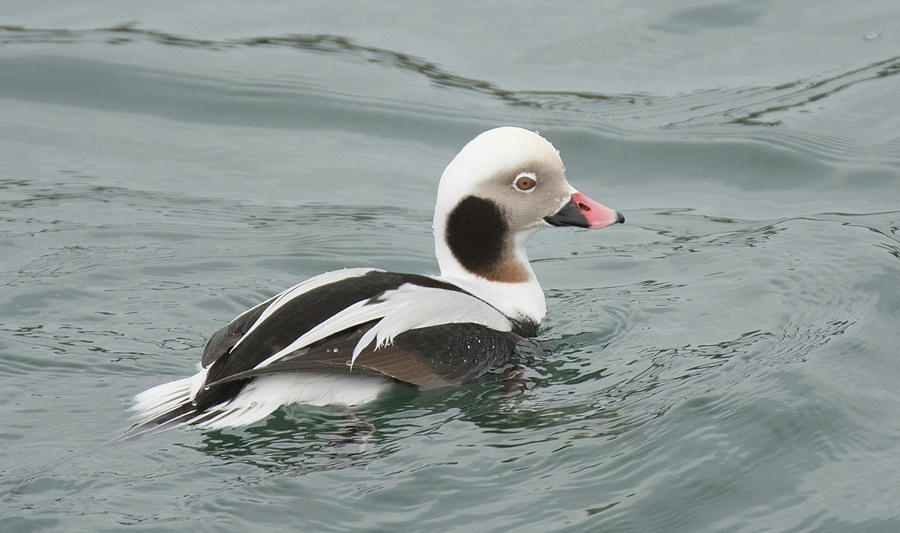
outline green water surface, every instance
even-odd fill
[[[900,6],[894,1],[757,2],[753,1],[492,3],[238,2],[11,2],[0,7],[0,522],[5,531],[900,531],[900,108]],[[366,266],[435,274],[430,221],[438,177],[457,150],[478,132],[500,124],[537,129],[559,148],[574,186],[626,215],[627,224],[597,232],[557,229],[537,233],[528,249],[549,304],[540,336],[557,344],[552,355],[525,369],[526,390],[507,391],[497,382],[427,391],[401,387],[354,411],[289,405],[251,427],[224,431],[178,430],[94,449],[129,425],[129,399],[141,389],[193,373],[208,335],[244,309],[309,276],[342,267]]]

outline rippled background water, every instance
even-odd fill
[[[38,2],[7,0],[0,9],[0,475],[2,531],[230,530],[375,531],[900,531],[900,332],[900,8],[894,0],[852,2],[666,1],[468,4],[291,2],[159,2],[137,6],[114,1]],[[533,238],[529,251],[548,297],[549,315],[540,335],[559,343],[553,355],[529,369],[532,389],[513,394],[492,383],[430,391],[398,389],[347,418],[341,410],[291,406],[258,425],[234,431],[174,431],[93,450],[130,423],[126,407],[135,391],[192,372],[207,336],[241,310],[309,275],[346,266],[373,266],[419,273],[435,272],[429,222],[438,176],[455,151],[480,131],[503,123],[538,129],[562,151],[572,183],[593,197],[624,212],[629,223],[599,232],[548,230]]]

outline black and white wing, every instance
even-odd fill
[[[250,416],[227,416],[237,409],[265,416],[280,405],[300,397],[294,392],[282,398],[272,393],[253,402],[237,401],[259,387],[267,379],[277,376],[308,380],[309,375],[328,375],[340,377],[378,376],[425,387],[437,387],[467,382],[509,371],[515,364],[516,346],[526,332],[495,308],[450,283],[423,276],[366,269],[346,269],[310,278],[244,313],[212,336],[203,354],[203,370],[192,378],[159,386],[138,396],[138,407],[149,420],[145,424],[183,423],[231,425],[233,419],[245,424]],[[159,395],[148,394],[159,388]]]

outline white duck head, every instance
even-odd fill
[[[468,143],[447,166],[440,180],[434,217],[435,248],[442,278],[450,280],[489,302],[510,317],[540,322],[546,312],[543,292],[528,261],[525,246],[527,239],[539,229],[552,226],[574,226],[597,229],[625,221],[621,214],[592,200],[572,187],[566,179],[564,166],[558,152],[551,143],[532,131],[514,127],[502,127],[486,131]]]

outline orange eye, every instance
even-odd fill
[[[521,191],[526,192],[531,191],[536,185],[536,180],[534,176],[530,174],[523,173],[516,177],[514,184],[515,188]]]

